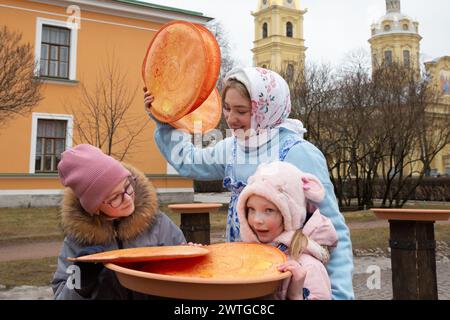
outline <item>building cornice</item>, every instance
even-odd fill
[[[293,14],[298,14],[303,15],[307,13],[307,9],[303,10],[300,10],[277,5],[272,5],[274,6],[270,6],[258,11],[251,12],[251,15],[255,17],[263,14],[268,13],[272,14],[273,11],[282,11],[289,12]]]
[[[376,35],[371,37],[368,41],[371,43],[376,40],[382,40],[390,38],[393,39],[408,38],[406,37],[413,38],[417,38],[420,42],[423,38],[419,34],[413,33],[386,33],[384,34]]]
[[[150,21],[160,23],[165,23],[174,20],[183,20],[191,22],[204,24],[214,18],[204,16],[202,13],[157,5],[129,0],[52,0],[27,0],[33,2],[52,5],[67,8],[71,5],[77,5],[81,10],[81,12],[86,11],[110,15],[129,18],[146,21]]]

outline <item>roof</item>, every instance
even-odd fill
[[[182,9],[167,6],[159,5],[141,1],[133,0],[114,0],[116,1],[134,5],[147,7],[150,8],[163,10],[187,14],[191,15],[204,17],[204,14],[200,12],[193,11]]]

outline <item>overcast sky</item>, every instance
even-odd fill
[[[370,48],[367,41],[370,37],[370,25],[385,13],[385,0],[300,0],[301,8],[309,11],[305,14],[304,30],[305,44],[308,49],[306,53],[306,60],[339,64],[348,52],[363,48],[369,52]],[[228,37],[235,50],[235,56],[242,65],[252,65],[252,51],[254,36],[254,26],[252,12],[256,10],[257,0],[141,0],[147,2],[202,12],[206,15],[220,20],[228,33]],[[402,12],[419,21],[419,32],[422,37],[421,46],[422,59],[426,61],[445,55],[450,55],[450,0],[401,0]]]

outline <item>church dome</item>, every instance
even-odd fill
[[[386,0],[386,6],[387,10],[386,14],[379,19],[376,23],[372,24],[371,28],[372,32],[372,37],[377,36],[391,34],[415,34],[419,35],[419,31],[418,29],[419,23],[415,20],[409,16],[401,13],[400,6],[400,0]]]

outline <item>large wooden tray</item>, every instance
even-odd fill
[[[181,259],[203,256],[209,253],[208,249],[203,247],[187,246],[160,246],[158,247],[148,247],[132,248],[108,251],[76,258],[67,258],[68,261],[76,262],[109,263],[107,262],[122,263],[139,262],[160,260]]]
[[[188,299],[218,300],[223,299],[250,299],[268,295],[277,290],[282,280],[290,276],[290,272],[282,273],[277,270],[277,266],[286,261],[286,255],[279,250],[271,246],[260,244],[234,243],[225,243],[206,246],[210,253],[202,257],[178,260],[144,263],[146,264],[129,265],[107,264],[106,267],[115,271],[118,278],[122,285],[132,290],[147,294],[173,298]]]
[[[216,128],[220,121],[222,112],[221,98],[218,90],[214,88],[207,100],[203,102],[201,106],[192,112],[186,115],[182,118],[175,122],[169,123],[174,127],[178,129],[182,129],[186,130],[190,133],[205,133]]]
[[[142,75],[145,85],[150,93],[155,97],[151,110],[152,114],[160,121],[169,123],[177,121],[200,106],[208,98],[216,83],[220,68],[220,49],[213,35],[205,28],[199,25],[183,21],[174,21],[165,25],[156,33],[149,45],[142,66]]]

